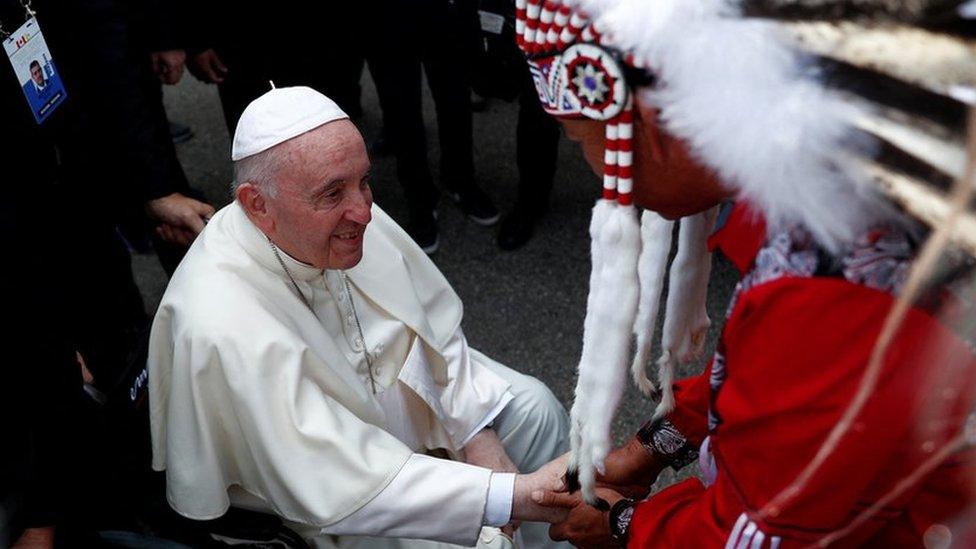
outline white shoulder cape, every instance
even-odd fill
[[[298,298],[273,255],[267,241],[235,202],[219,211],[197,239],[172,278],[153,323],[148,360],[154,470],[167,470],[167,494],[171,505],[183,515],[201,520],[219,517],[229,508],[228,488],[234,485],[269,502],[277,514],[292,521],[324,527],[345,517],[369,501],[389,483],[409,457],[412,451],[385,430],[385,414],[315,317]],[[462,303],[437,268],[410,239],[377,205],[365,234],[363,262],[347,272],[352,282],[376,303],[415,331],[429,352],[434,378],[441,384],[447,374],[438,352],[461,324]]]

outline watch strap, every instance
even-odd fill
[[[616,541],[626,544],[629,533],[629,528],[633,515],[636,501],[629,498],[622,498],[615,503],[611,508],[609,512],[609,528],[612,538]]]
[[[662,418],[656,421],[649,421],[639,430],[636,436],[638,440],[648,451],[664,461],[674,470],[679,470],[694,461],[698,458],[698,451],[670,421]]]

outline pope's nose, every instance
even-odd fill
[[[367,225],[371,220],[371,211],[372,201],[368,193],[360,191],[356,193],[355,201],[346,212],[346,218],[351,221],[355,222],[362,225]]]

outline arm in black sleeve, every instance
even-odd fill
[[[112,192],[146,201],[176,192],[189,193],[189,187],[171,139],[159,81],[152,72],[149,53],[139,34],[137,9],[118,0],[105,0],[99,4],[113,3],[111,10],[102,6],[97,12],[89,3],[78,0],[74,6],[88,31],[82,36],[73,35],[66,27],[60,37],[53,33],[49,40],[55,58],[61,61],[60,67],[69,96],[68,126],[58,133],[64,152],[82,164],[99,168],[110,167],[110,175],[123,186]]]

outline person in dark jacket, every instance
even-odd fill
[[[364,61],[365,43],[371,33],[366,25],[355,24],[366,12],[354,4],[333,1],[319,2],[292,0],[277,3],[273,8],[228,0],[208,0],[189,7],[175,7],[193,15],[182,20],[190,72],[201,81],[217,85],[229,133],[233,136],[240,115],[249,103],[270,89],[270,81],[279,87],[302,85],[312,87],[336,101],[343,110],[355,119],[361,113],[359,81]],[[323,20],[333,23],[323,28]]]
[[[54,525],[68,525],[63,531],[121,525],[143,486],[127,473],[149,470],[144,460],[148,430],[139,406],[140,343],[148,324],[143,302],[133,279],[129,253],[116,228],[124,217],[146,209],[160,225],[191,239],[213,209],[193,198],[176,158],[159,101],[146,94],[150,82],[159,93],[147,51],[135,41],[133,22],[142,5],[112,0],[35,0],[32,5],[68,96],[65,101],[38,125],[12,69],[0,70],[0,110],[3,114],[3,173],[8,184],[0,203],[0,215],[10,257],[1,282],[15,328],[4,333],[11,356],[25,357],[7,369],[0,395],[4,449],[0,466],[1,546],[23,537],[49,546]],[[8,32],[17,29],[28,17],[18,0],[0,0],[0,21]]]
[[[3,173],[9,184],[0,198],[0,230],[5,237],[8,258],[0,274],[0,288],[7,301],[6,310],[12,321],[3,332],[3,345],[9,355],[23,358],[6,369],[0,388],[0,437],[4,449],[0,454],[0,546],[7,547],[20,540],[23,546],[44,547],[53,544],[54,526],[62,519],[74,490],[72,486],[74,420],[82,390],[82,379],[64,317],[59,311],[65,304],[64,285],[57,282],[58,270],[42,267],[52,259],[52,245],[62,228],[59,215],[49,216],[51,197],[55,192],[57,163],[56,150],[37,125],[12,70],[0,70],[0,107],[4,116],[3,148],[4,152]],[[22,9],[12,10],[0,3],[0,18],[6,29]]]
[[[422,106],[422,69],[435,104],[440,148],[440,174],[441,186],[467,217],[479,225],[492,226],[499,220],[500,214],[488,195],[476,184],[473,154],[473,130],[469,65],[473,65],[479,30],[476,4],[471,0],[375,0],[370,3],[372,33],[367,57],[384,116],[384,127],[396,153],[398,175],[409,207],[408,234],[428,253],[433,253],[439,246],[436,212],[440,192],[433,181],[427,158],[427,147]]]

